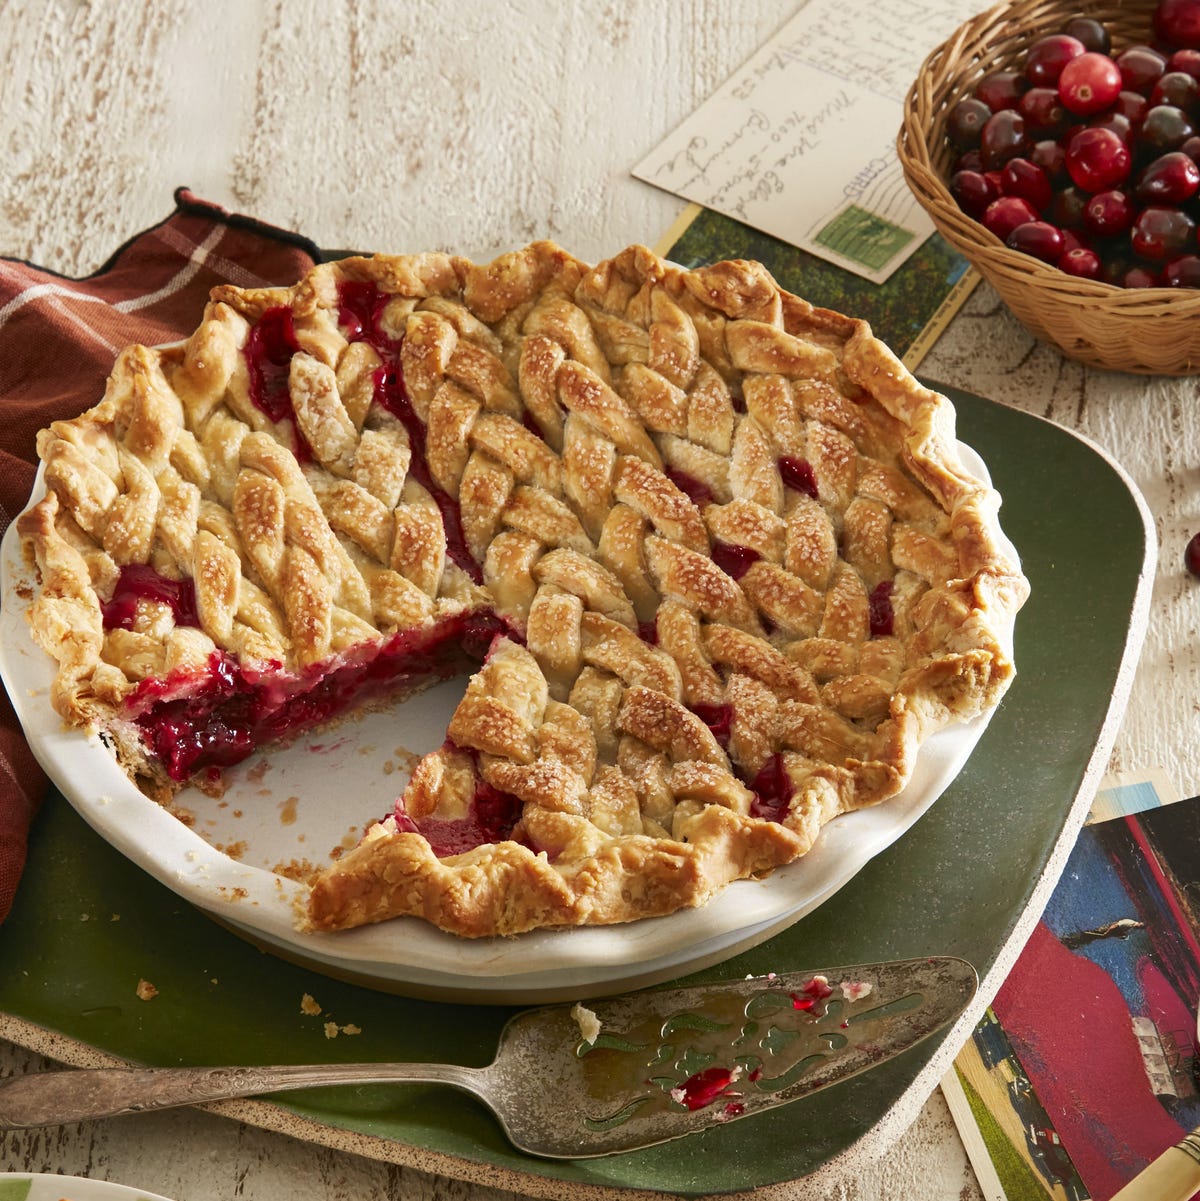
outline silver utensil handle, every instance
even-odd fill
[[[453,1065],[427,1064],[337,1064],[252,1067],[211,1067],[146,1069],[108,1068],[31,1073],[0,1083],[0,1130],[44,1126],[316,1086],[400,1082],[443,1083],[461,1088],[487,1100],[482,1091],[485,1071]]]

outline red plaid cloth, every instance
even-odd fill
[[[129,343],[159,344],[187,336],[198,324],[211,287],[224,283],[253,287],[292,283],[320,256],[315,246],[304,238],[225,211],[180,189],[175,196],[176,210],[160,224],[131,238],[93,275],[77,281],[20,261],[0,258],[0,398],[4,419],[0,432],[0,536],[27,503],[36,473],[35,434],[53,420],[75,416],[101,400],[107,375],[119,350]],[[47,783],[25,742],[7,695],[0,691],[0,922],[7,916],[25,862],[28,831]]]

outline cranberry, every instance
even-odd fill
[[[1114,109],[1111,109],[1088,121],[1088,128],[1108,129],[1117,134],[1125,144],[1130,145],[1134,137],[1133,123],[1128,117]]]
[[[1162,276],[1162,281],[1165,286],[1173,287],[1200,288],[1200,256],[1192,255],[1186,255],[1168,262],[1163,269]]]
[[[1029,150],[1028,155],[1029,161],[1042,168],[1052,184],[1063,183],[1067,178],[1065,164],[1065,150],[1057,140],[1045,139],[1034,144]]]
[[[1134,126],[1141,121],[1149,107],[1147,98],[1140,93],[1122,89],[1113,105],[1113,112],[1126,117]]]
[[[1167,67],[1168,72],[1183,72],[1191,76],[1195,79],[1200,80],[1200,49],[1187,48],[1175,51],[1168,60]]]
[[[1160,278],[1158,273],[1151,268],[1141,265],[1137,265],[1127,270],[1121,280],[1122,286],[1126,288],[1153,288],[1160,286]]]
[[[1090,195],[1082,189],[1069,185],[1056,192],[1052,200],[1049,216],[1054,223],[1063,228],[1079,228],[1083,226],[1085,209]]]
[[[980,172],[984,170],[981,155],[977,149],[972,149],[959,156],[954,164],[953,170],[970,170]]]
[[[964,212],[977,219],[981,217],[990,203],[998,197],[998,190],[991,180],[982,172],[959,170],[949,180],[950,192]]]
[[[1191,75],[1181,71],[1169,71],[1160,78],[1151,91],[1148,100],[1151,107],[1161,105],[1171,105],[1189,114],[1195,111],[1200,90],[1197,80]]]
[[[1148,92],[1166,70],[1166,58],[1151,47],[1137,44],[1126,49],[1114,59],[1122,77],[1124,89],[1144,94]]]
[[[1023,75],[1012,71],[998,71],[985,76],[977,83],[974,91],[975,97],[983,101],[994,112],[1016,107],[1028,84]]]
[[[1125,233],[1132,225],[1135,215],[1135,206],[1129,195],[1122,190],[1114,189],[1097,193],[1089,199],[1085,208],[1083,220],[1085,229],[1091,234],[1099,238],[1116,237]]]
[[[1030,46],[1025,60],[1024,73],[1027,80],[1034,86],[1055,85],[1067,64],[1086,53],[1086,48],[1081,41],[1067,34],[1049,34],[1040,38]]]
[[[1063,255],[1074,249],[1093,249],[1075,230],[1069,229],[1061,229],[1063,240]]]
[[[1156,262],[1177,258],[1190,250],[1195,240],[1195,222],[1180,210],[1155,206],[1143,210],[1135,220],[1130,232],[1130,244],[1134,252],[1144,258]]]
[[[1038,220],[1038,212],[1025,200],[1018,197],[1006,197],[1002,196],[990,204],[984,214],[982,224],[1000,240],[1006,240],[1009,235],[1017,226]]]
[[[1200,47],[1200,0],[1159,0],[1153,15],[1153,30],[1156,38],[1170,46],[1192,48]]]
[[[1184,562],[1187,569],[1192,575],[1200,578],[1200,533],[1190,539],[1185,549],[1184,556]]]
[[[1142,172],[1137,181],[1136,194],[1139,201],[1149,204],[1182,204],[1196,194],[1200,186],[1200,170],[1195,161],[1182,151],[1173,151],[1154,159]]]
[[[1107,54],[1111,52],[1111,39],[1105,24],[1095,19],[1080,15],[1071,19],[1064,28],[1063,32],[1081,42],[1087,50]]]
[[[1122,183],[1131,170],[1132,155],[1120,137],[1110,130],[1084,128],[1073,137],[1066,151],[1066,164],[1068,172],[1076,185],[1088,192],[1102,191]]]
[[[1059,97],[1057,90],[1049,87],[1032,87],[1022,96],[1018,104],[1018,110],[1026,120],[1028,130],[1040,133],[1056,133],[1065,128],[1068,120],[1068,114]]]
[[[984,126],[981,134],[980,149],[984,167],[988,169],[999,169],[1010,159],[1023,153],[1026,146],[1025,120],[1016,109],[1002,109],[991,116]]]
[[[1137,145],[1141,152],[1152,157],[1177,149],[1197,132],[1186,114],[1175,106],[1159,105],[1148,109],[1137,131]]]
[[[1093,52],[1086,52],[1066,62],[1058,79],[1058,94],[1064,106],[1076,115],[1089,116],[1105,110],[1115,102],[1122,88],[1122,75],[1116,63],[1106,55]]]
[[[1000,190],[1003,195],[1020,197],[1026,200],[1040,213],[1048,207],[1052,198],[1052,187],[1049,179],[1043,169],[1027,159],[1018,157],[1010,160],[1005,166],[1001,174]]]
[[[1005,240],[1008,247],[1054,265],[1062,255],[1064,247],[1062,232],[1056,227],[1044,221],[1032,221],[1016,226]]]
[[[1089,279],[1099,279],[1101,275],[1101,257],[1091,248],[1076,246],[1065,251],[1056,264],[1060,270],[1077,277]]]
[[[964,151],[979,147],[980,135],[984,125],[992,114],[991,109],[982,101],[976,98],[969,97],[961,100],[952,107],[947,117],[947,134],[954,146]]]
[[[1179,148],[1181,152],[1186,154],[1195,161],[1200,163],[1200,135],[1192,135],[1181,144]]]

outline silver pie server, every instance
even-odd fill
[[[934,957],[867,965],[840,966],[689,987],[645,991],[574,1006],[563,1004],[519,1012],[503,1027],[495,1060],[486,1068],[417,1063],[61,1070],[23,1075],[0,1084],[0,1129],[40,1126],[318,1086],[412,1082],[443,1083],[472,1094],[491,1109],[515,1147],[534,1156],[567,1159],[592,1157],[650,1146],[792,1102],[876,1066],[920,1042],[959,1017],[976,992],[978,978],[972,965],[956,957]]]

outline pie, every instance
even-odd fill
[[[292,288],[215,288],[198,330],[180,346],[123,350],[97,406],[40,434],[46,494],[19,519],[40,580],[28,613],[36,642],[57,661],[52,703],[69,723],[97,730],[146,794],[164,800],[187,783],[219,789],[223,770],[264,745],[298,737],[347,713],[474,668],[441,747],[420,761],[391,814],[371,824],[358,846],[314,874],[300,925],[330,931],[412,914],[468,938],[630,920],[700,905],[737,878],[760,876],[804,855],[828,820],[897,795],[931,733],[994,707],[1012,679],[1011,626],[1028,586],[998,523],[999,496],[960,460],[952,402],[917,382],[865,324],[788,295],[760,264],[740,260],[684,271],[636,245],[593,267],[541,241],[480,266],[443,253],[349,258],[319,265]]]

